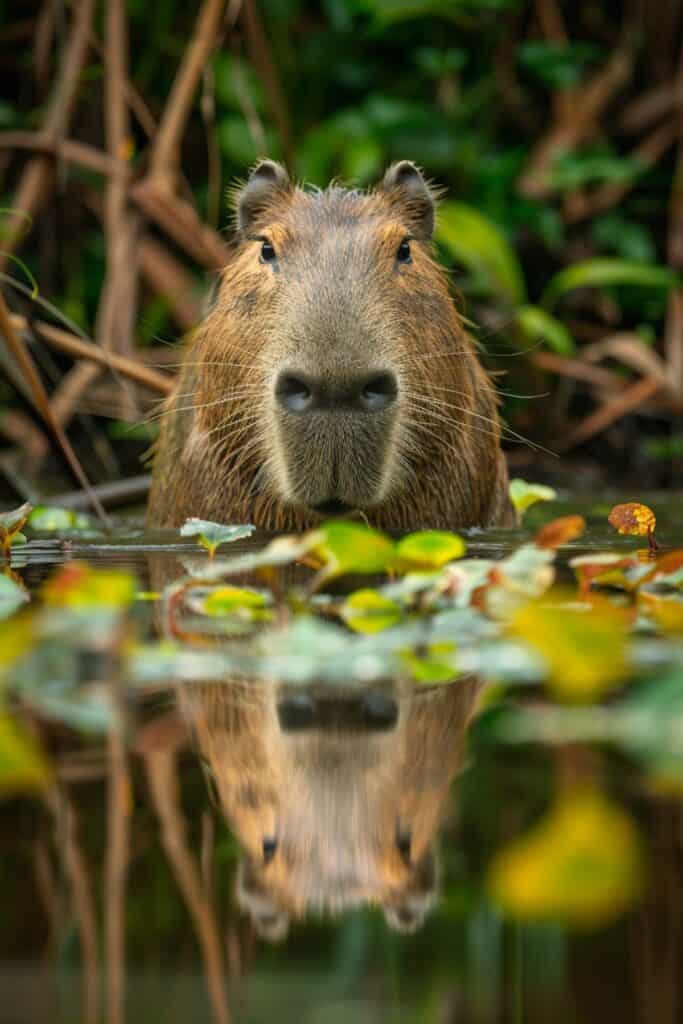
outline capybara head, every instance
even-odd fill
[[[466,731],[481,689],[476,677],[463,677],[454,685],[425,691],[403,680],[372,688],[287,687],[258,681],[213,682],[181,693],[181,702],[210,775],[215,794],[242,846],[243,855],[237,879],[237,899],[264,938],[284,938],[290,920],[321,912],[335,914],[366,904],[382,906],[389,926],[406,932],[418,928],[437,899],[438,871],[434,842],[451,784],[462,763]]]
[[[180,483],[165,501],[152,499],[156,509],[174,507],[193,491],[190,514],[237,515],[269,528],[306,525],[320,516],[362,509],[376,524],[397,528],[429,523],[455,526],[499,520],[507,498],[494,391],[463,328],[450,295],[447,279],[430,252],[435,218],[434,193],[414,164],[404,161],[390,167],[379,186],[365,193],[331,185],[326,191],[294,187],[282,166],[265,160],[254,168],[246,185],[236,193],[237,237],[233,256],[224,271],[213,306],[197,334],[175,404],[181,413],[192,397],[192,419],[178,445],[178,433],[167,429],[160,439],[161,475]],[[175,436],[174,454],[163,452]]]

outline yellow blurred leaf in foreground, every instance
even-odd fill
[[[570,702],[588,702],[596,700],[626,678],[629,673],[628,646],[625,615],[621,610],[606,603],[583,608],[535,601],[525,604],[515,615],[510,625],[511,632],[534,648],[542,655],[548,666],[548,686],[560,699]]]
[[[525,835],[515,840],[496,854],[489,870],[488,887],[493,900],[510,916],[526,919],[552,919],[580,927],[598,927],[608,923],[628,909],[639,897],[643,882],[643,859],[639,835],[631,818],[596,789],[586,786],[578,786],[562,792],[544,819]]]
[[[50,782],[50,771],[48,763],[42,751],[33,736],[15,719],[8,714],[0,713],[0,798],[43,788]]]

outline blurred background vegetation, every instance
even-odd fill
[[[177,342],[201,316],[203,299],[228,250],[231,225],[225,190],[261,154],[281,159],[302,179],[323,186],[333,177],[361,187],[375,181],[394,158],[411,158],[446,190],[436,239],[491,370],[502,371],[503,413],[511,429],[564,457],[559,459],[520,443],[509,452],[513,468],[574,486],[613,483],[670,487],[683,481],[683,296],[678,283],[683,260],[683,19],[679,0],[323,0],[205,0],[201,7],[170,0],[26,0],[1,4],[0,241],[3,292],[49,392],[54,415],[71,436],[90,475],[97,482],[135,475],[154,428],[144,422],[169,383]],[[0,494],[33,499],[71,486],[13,356],[0,345],[4,376],[0,382]],[[91,341],[119,358],[115,374],[105,370],[83,346]]]

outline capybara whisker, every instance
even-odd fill
[[[268,530],[301,529],[315,525],[330,507],[360,513],[367,521],[389,530],[425,525],[448,527],[512,523],[515,517],[507,495],[507,470],[500,446],[501,435],[524,439],[501,426],[497,411],[498,393],[478,359],[476,344],[467,333],[451,296],[448,277],[435,261],[432,249],[436,194],[413,163],[402,161],[389,168],[380,184],[366,192],[330,185],[326,190],[294,186],[282,166],[266,159],[255,166],[246,184],[235,190],[237,234],[214,301],[202,324],[192,333],[175,390],[153,418],[160,422],[149,508],[151,523],[175,526],[192,514],[220,521],[249,522]]]

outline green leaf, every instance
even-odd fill
[[[430,530],[410,534],[401,539],[396,545],[396,554],[402,563],[411,569],[439,569],[447,563],[463,556],[466,550],[465,542],[457,535],[446,531]]]
[[[13,614],[16,610],[29,600],[29,595],[27,591],[10,578],[4,575],[0,575],[0,619],[6,618]]]
[[[22,506],[4,513],[0,513],[0,547],[7,558],[11,545],[27,544],[26,537],[20,532],[27,521],[32,509],[32,505],[26,502]]]
[[[524,512],[534,504],[541,501],[553,501],[557,499],[557,493],[553,488],[540,484],[530,483],[520,478],[515,478],[510,481],[509,488],[509,495],[513,505],[519,514],[523,516]]]
[[[674,271],[666,267],[606,258],[596,258],[577,263],[557,273],[550,281],[541,297],[541,305],[547,309],[552,309],[563,295],[575,289],[589,287],[603,287],[611,285],[631,285],[641,287],[668,289],[675,287],[680,283],[679,275]]]
[[[539,342],[544,342],[554,351],[562,355],[570,356],[576,351],[571,334],[563,324],[545,310],[535,305],[524,305],[516,312],[516,323],[526,342],[534,345]]]
[[[72,510],[48,506],[36,506],[28,518],[28,525],[33,529],[46,532],[53,532],[75,530],[88,530],[93,524],[91,518],[86,515],[78,513]]]
[[[376,590],[368,588],[356,591],[347,598],[340,610],[340,615],[350,628],[357,632],[370,634],[378,632],[396,625],[402,619],[402,608],[397,602],[382,595]]]
[[[205,547],[212,559],[218,546],[241,539],[249,538],[256,528],[252,525],[224,525],[200,519],[195,516],[187,519],[181,528],[180,533],[183,537],[198,536],[198,543]]]
[[[455,657],[456,648],[453,643],[430,644],[423,655],[411,650],[400,651],[400,661],[409,671],[413,679],[417,682],[429,684],[443,683],[453,681],[458,672]]]
[[[0,714],[0,797],[38,790],[46,787],[50,781],[50,769],[44,754],[33,737],[25,727],[7,714]]]
[[[323,525],[319,531],[322,536],[322,541],[315,550],[329,566],[329,575],[338,575],[349,572],[368,573],[382,572],[393,564],[395,554],[393,544],[387,536],[378,531],[364,525],[343,521],[332,521]]]
[[[502,298],[514,306],[524,304],[526,297],[526,289],[522,269],[515,253],[499,226],[474,208],[461,202],[448,201],[440,204],[437,218],[436,239],[447,251],[451,257],[463,264],[486,289],[493,296]]]
[[[553,88],[568,88],[578,84],[585,72],[586,66],[600,57],[601,48],[593,44],[580,42],[564,43],[534,40],[520,44],[517,53],[518,59],[523,68],[541,82]]]
[[[213,590],[205,599],[203,603],[203,609],[206,614],[217,617],[231,615],[238,613],[245,612],[252,618],[257,617],[257,613],[262,612],[270,601],[270,595],[253,589],[235,587],[230,585],[223,585]]]

